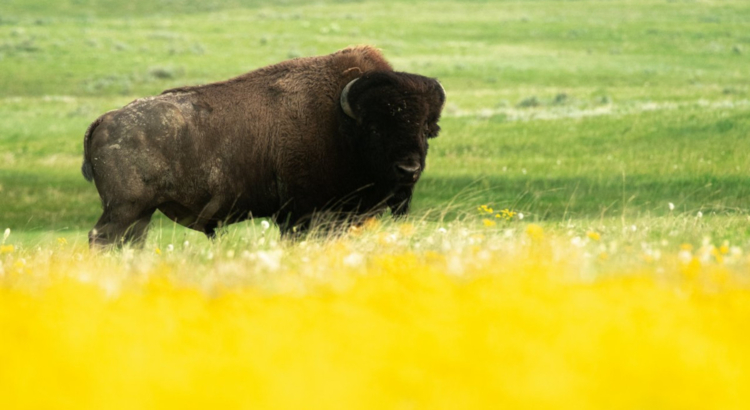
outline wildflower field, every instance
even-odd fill
[[[746,408],[750,381],[750,161],[750,4],[743,1],[487,1],[285,2],[281,5],[256,1],[90,1],[6,0],[0,6],[0,233],[0,408],[499,408]],[[213,241],[156,217],[145,248],[93,253],[88,250],[86,234],[99,215],[98,195],[79,173],[84,129],[101,113],[170,87],[220,80],[287,58],[328,53],[358,42],[378,46],[397,69],[440,78],[449,96],[438,139],[433,140],[411,217],[395,222],[387,215],[340,234],[314,233],[295,242],[280,239],[276,228],[263,219],[230,226]]]

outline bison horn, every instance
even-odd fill
[[[445,89],[439,81],[437,81],[437,82],[439,86],[442,91],[444,99],[440,109],[441,112],[445,106],[445,103],[447,99],[447,97]]]
[[[341,94],[340,100],[340,104],[345,114],[354,119],[357,119],[353,112],[348,100],[348,94],[350,89],[352,85],[358,79],[354,79],[347,84],[344,88]]]

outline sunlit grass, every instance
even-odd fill
[[[157,232],[144,249],[91,254],[77,236],[35,243],[14,242],[13,232],[3,242],[0,258],[0,385],[4,386],[0,407],[144,408],[237,406],[269,408],[484,408],[506,405],[516,408],[642,408],[738,408],[750,398],[742,386],[750,384],[747,319],[750,315],[749,245],[730,235],[723,240],[721,227],[739,220],[718,218],[707,229],[696,216],[681,215],[668,222],[654,220],[654,229],[676,231],[653,241],[646,226],[621,225],[616,222],[538,225],[498,217],[496,226],[486,227],[481,216],[443,224],[373,220],[343,236],[287,242],[265,224],[249,224],[229,231],[212,243],[195,236],[185,240]]]

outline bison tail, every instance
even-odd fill
[[[102,117],[100,117],[90,125],[86,131],[84,137],[83,145],[84,151],[84,155],[83,162],[81,170],[84,178],[89,182],[93,182],[94,175],[93,168],[90,157],[89,149],[91,137],[94,132],[96,128],[102,121]]]
[[[90,162],[84,160],[81,170],[84,177],[88,182],[92,182],[94,177],[93,172],[93,168]]]

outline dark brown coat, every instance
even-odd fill
[[[98,118],[85,133],[83,175],[96,184],[105,210],[89,236],[92,245],[143,239],[152,213],[157,209],[173,220],[212,236],[217,226],[253,217],[272,217],[285,233],[308,226],[312,216],[324,210],[338,220],[379,213],[389,205],[397,215],[407,212],[413,186],[423,169],[427,146],[426,138],[437,134],[437,123],[445,97],[438,82],[418,75],[395,72],[377,49],[360,45],[325,56],[296,59],[262,68],[226,81],[206,85],[168,90],[158,96],[140,99]],[[344,100],[341,105],[342,90],[355,78]]]

